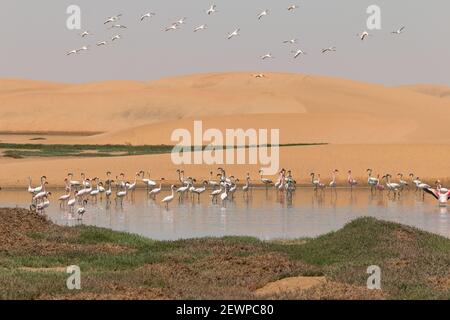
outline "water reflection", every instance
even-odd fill
[[[370,216],[405,224],[450,237],[449,214],[446,208],[439,208],[434,198],[423,198],[421,194],[413,191],[405,192],[398,198],[377,192],[372,193],[368,190],[356,189],[352,191],[344,189],[317,191],[302,188],[297,190],[294,194],[288,195],[271,190],[254,190],[248,194],[236,193],[233,200],[223,207],[221,203],[213,204],[207,194],[203,194],[200,200],[188,197],[180,202],[174,200],[167,211],[159,202],[169,191],[163,191],[156,201],[149,198],[144,190],[137,190],[133,197],[124,200],[123,207],[113,201],[107,204],[105,199],[88,203],[82,222],[77,220],[54,200],[46,213],[51,220],[61,225],[73,226],[80,223],[140,234],[155,239],[171,240],[175,239],[210,236],[240,235],[253,236],[263,239],[308,237],[315,236],[340,228],[349,221],[362,216]],[[0,205],[10,207],[18,206],[28,208],[30,199],[27,192],[4,191],[0,192]],[[60,192],[55,192],[53,198],[58,198]]]

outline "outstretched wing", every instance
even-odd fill
[[[431,188],[424,188],[423,190],[428,193],[434,197],[439,200],[439,196],[436,190]]]

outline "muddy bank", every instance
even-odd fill
[[[244,237],[209,238],[174,241],[156,241],[129,234],[87,226],[69,227],[58,226],[27,210],[19,209],[0,209],[0,298],[5,299],[250,299],[261,298],[261,291],[265,299],[437,299],[450,299],[450,269],[450,240],[412,228],[368,218],[364,218],[353,221],[340,230],[314,239],[284,242],[266,242]],[[67,274],[63,271],[68,265],[79,265],[82,272],[82,290],[69,291],[66,287]],[[383,272],[382,290],[367,290],[366,285],[367,277],[366,268],[373,264],[379,265]]]

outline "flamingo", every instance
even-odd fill
[[[179,25],[174,23],[173,25],[172,23],[172,25],[165,28],[166,33],[168,31],[174,31],[178,29],[179,29]]]
[[[127,26],[119,24],[116,24],[112,25],[108,28],[111,29],[115,29],[113,28],[122,29],[127,29]]]
[[[260,179],[262,183],[266,186],[266,190],[267,190],[269,185],[274,183],[273,182],[273,181],[269,179],[263,177],[263,169],[260,169],[259,171],[260,175]]]
[[[210,194],[210,195],[212,198],[212,202],[214,202],[214,199],[217,203],[217,198],[222,192],[222,186],[221,186],[217,189],[213,190]]]
[[[74,196],[74,197],[69,200],[68,199],[67,206],[71,209],[69,210],[73,210],[73,209],[76,203],[77,191],[75,191]]]
[[[333,46],[331,47],[330,47],[322,49],[321,53],[323,54],[329,52],[333,52],[337,51],[337,48]]]
[[[165,203],[166,207],[167,210],[168,208],[169,203],[173,201],[174,197],[174,190],[176,187],[177,186],[173,185],[171,187],[171,195],[168,196],[164,198],[164,199],[160,202]]]
[[[45,190],[45,186],[49,183],[48,182],[44,182],[43,186],[42,191],[41,191],[37,193],[33,196],[33,201],[36,201],[48,196],[49,195],[52,193]]]
[[[156,199],[156,195],[158,195],[162,190],[162,184],[165,179],[163,178],[162,177],[160,183],[159,188],[155,188],[153,189],[149,192],[149,196],[153,198],[154,200]]]
[[[117,14],[119,15],[109,17],[104,23],[105,24],[107,24],[113,22],[118,21],[122,15],[123,14]]]
[[[117,40],[121,39],[121,35],[119,34],[115,34],[117,35],[114,35],[111,39],[112,43],[113,42]]]
[[[295,38],[293,39],[283,41],[284,44],[293,44],[297,43],[298,39]]]
[[[392,183],[390,179],[391,179],[392,176],[390,174],[386,174],[386,175],[382,177],[386,179],[386,187],[389,191],[389,194],[392,190],[394,192],[394,196],[399,193],[401,187],[400,184],[396,183]]]
[[[69,181],[69,185],[72,187],[76,188],[81,186],[81,183],[79,181],[73,180],[73,173],[68,173]]]
[[[246,193],[250,190],[250,175],[248,172],[246,178],[246,183],[242,188],[243,192]]]
[[[206,191],[208,183],[208,181],[203,181],[203,186],[198,188],[194,188],[192,192],[196,194],[197,194],[198,198],[198,201],[200,201],[200,195]]]
[[[350,170],[348,170],[348,178],[347,180],[352,190],[353,188],[353,186],[357,185],[357,181],[356,180],[352,178],[352,171]]]
[[[263,74],[256,74],[252,76],[257,79],[265,78],[267,77]]]
[[[44,198],[43,196],[42,202],[41,202],[37,204],[32,204],[30,207],[31,210],[35,210],[39,213],[41,213],[47,208],[50,206],[50,202],[48,198],[48,196],[47,194]]]
[[[32,182],[31,177],[28,177],[29,184],[28,185],[28,192],[32,194],[36,194],[42,191],[44,187],[44,183],[46,178],[47,177],[43,176],[40,178],[41,182],[40,186],[33,188],[32,186]]]
[[[140,20],[141,22],[145,19],[147,18],[151,18],[151,17],[156,15],[156,14],[152,12],[148,12],[141,16]]]
[[[190,187],[191,185],[189,182],[188,185],[183,186],[177,189],[176,192],[177,193],[179,193],[179,199],[181,200],[183,196]]]
[[[291,52],[294,53],[294,57],[295,59],[299,57],[301,55],[306,55],[306,52],[305,52],[300,49]]]
[[[270,53],[268,53],[259,57],[263,60],[270,59],[274,59],[274,56]]]
[[[399,35],[405,32],[405,26],[403,26],[399,29],[391,32],[391,34]]]
[[[201,25],[195,28],[194,31],[195,32],[196,32],[207,29],[207,25],[203,24],[204,25]]]
[[[334,190],[337,186],[336,177],[339,171],[336,169],[332,171],[332,180],[329,184],[329,186],[330,188],[334,188]]]
[[[89,31],[85,31],[83,32],[79,35],[83,38],[87,36],[92,35]]]
[[[429,194],[430,194],[434,197],[439,201],[439,206],[443,207],[447,206],[447,203],[450,199],[450,193],[449,189],[445,188],[435,189],[429,188],[425,188],[424,191]]]
[[[210,180],[208,182],[209,185],[213,187],[220,185],[218,184],[220,183],[214,180],[213,179],[213,171],[210,171]]]
[[[269,11],[267,10],[265,10],[262,12],[257,16],[258,20],[262,20],[261,19],[269,14]]]
[[[217,7],[214,3],[213,5],[211,5],[209,9],[205,12],[209,15],[211,15],[217,12],[216,6]]]
[[[379,181],[380,180],[374,177],[372,177],[372,174],[373,170],[371,169],[367,169],[366,171],[368,174],[368,184],[371,188],[372,191],[374,187],[378,184]]]
[[[80,207],[78,207],[76,211],[76,213],[78,216],[78,220],[82,220],[83,215],[86,213],[86,210],[84,206]],[[87,204],[87,200],[84,200],[83,204],[85,205]]]
[[[228,192],[228,187],[226,186],[223,187],[223,191],[220,195],[220,197],[222,201],[222,206],[225,207],[225,202],[228,198],[228,195],[227,190]]]
[[[403,176],[405,176],[401,173],[398,173],[397,175],[399,178],[399,183],[401,187],[401,189],[403,189],[408,186],[408,182],[404,180],[403,181]]]
[[[126,187],[125,189],[117,192],[116,194],[116,198],[115,200],[117,204],[117,199],[120,199],[121,203],[121,206],[123,206],[123,200],[125,196],[126,198],[128,190]]]
[[[368,36],[373,36],[370,34],[366,31],[362,32],[363,33],[356,35],[362,40],[360,41],[364,41]]]
[[[59,197],[60,207],[62,207],[64,203],[65,203],[70,199],[72,191],[68,191],[68,193]]]
[[[232,33],[230,33],[227,37],[228,41],[229,40],[236,36],[239,36],[240,34],[240,28],[235,29]]]

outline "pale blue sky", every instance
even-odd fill
[[[450,0],[340,0],[189,0],[126,1],[122,0],[42,0],[36,1],[14,0],[0,0],[1,45],[0,78],[8,77],[77,82],[117,79],[150,80],[170,76],[203,72],[238,71],[276,71],[297,72],[340,77],[392,85],[414,83],[430,83],[450,85],[450,19]],[[366,9],[373,3],[382,8],[382,31],[373,31],[374,36],[363,43],[355,36],[366,29]],[[93,37],[82,39],[77,32],[66,29],[66,8],[72,3],[82,8],[82,29],[87,29],[94,33]],[[124,37],[109,47],[95,48],[95,42],[109,39],[117,31],[107,30],[103,24],[105,18],[118,13],[124,14],[120,22],[129,28],[120,32]],[[188,17],[186,24],[176,32],[162,32],[163,28],[184,16]],[[68,57],[64,53],[87,44],[93,45],[90,52]],[[152,10],[158,15],[143,23],[138,22],[140,15]],[[237,27],[241,28],[241,36],[227,42],[226,35]],[[290,50],[302,48],[307,54],[294,61]],[[205,10],[214,2],[220,12],[213,16],[207,16]],[[336,53],[325,56],[319,50],[332,45],[339,49]],[[407,26],[407,32],[398,37],[389,33],[403,25]],[[295,37],[301,40],[296,46],[283,45],[281,41]],[[208,23],[209,29],[200,33],[193,33],[193,27]],[[257,57],[272,52],[276,59],[263,62]],[[266,8],[271,14],[260,22],[255,17]],[[300,8],[292,15],[285,10],[290,4],[299,4]]]

